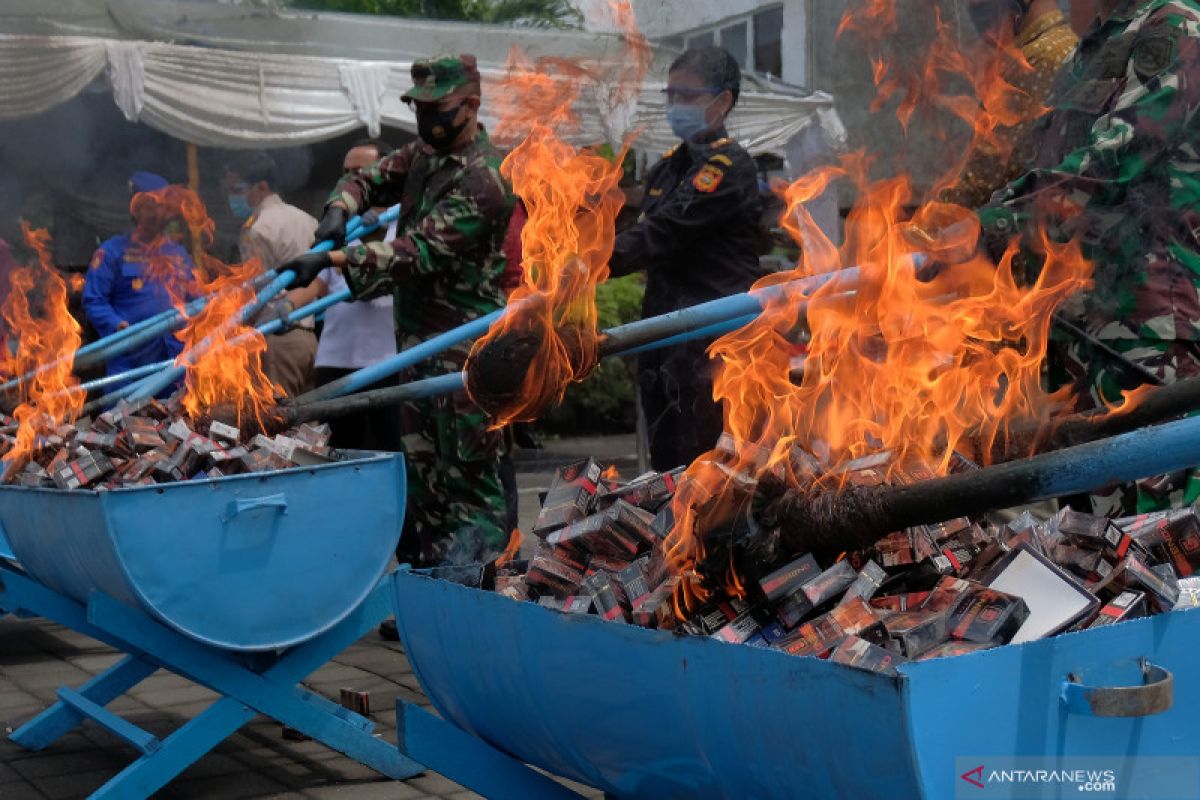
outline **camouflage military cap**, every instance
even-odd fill
[[[414,86],[401,99],[425,102],[439,100],[460,87],[481,80],[476,57],[470,54],[455,55],[442,55],[414,62],[411,68],[411,74]]]

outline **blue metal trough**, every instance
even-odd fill
[[[305,642],[334,627],[360,605],[381,579],[398,540],[404,514],[406,490],[402,455],[361,453],[352,460],[274,472],[106,491],[69,491],[0,486],[0,538],[7,539],[20,566],[40,584],[84,605],[95,591],[145,612],[183,635],[210,646],[233,651],[272,651]]]
[[[1200,612],[1179,612],[964,656],[902,665],[894,678],[825,661],[695,637],[683,637],[554,611],[401,569],[392,576],[394,606],[407,657],[443,722],[412,707],[401,708],[401,752],[492,798],[569,795],[563,787],[524,767],[526,763],[623,798],[935,798],[1012,796],[975,788],[973,769],[1017,756],[1040,757],[1045,769],[1055,769],[1056,758],[1096,757],[1117,771],[1117,781],[1155,782],[1175,769],[1175,792],[1148,795],[1125,784],[1106,796],[1196,797],[1200,790],[1200,750],[1195,728],[1200,706],[1200,674],[1195,643],[1200,639]],[[1113,695],[1115,685],[1128,694],[1152,693],[1171,707],[1143,709],[1144,716],[1105,716],[1085,698]],[[1060,787],[1046,787],[1040,797],[1059,796]],[[1147,757],[1191,757],[1181,764]]]

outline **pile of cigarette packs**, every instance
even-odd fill
[[[1039,520],[1027,511],[1006,522],[960,519],[893,532],[865,551],[843,553],[821,562],[814,554],[797,554],[763,568],[758,578],[716,593],[699,607],[680,602],[680,583],[690,576],[670,574],[662,545],[673,524],[672,499],[684,470],[648,474],[628,483],[615,480],[593,459],[559,468],[532,531],[539,539],[530,559],[497,564],[494,590],[514,600],[531,601],[566,614],[594,614],[613,621],[820,658],[891,675],[900,663],[962,654],[1200,605],[1200,514],[1195,507],[1110,521],[1064,508],[1049,520]]]
[[[244,436],[236,427],[214,420],[194,426],[168,404],[152,399],[130,402],[124,400],[94,418],[85,417],[39,437],[27,462],[7,477],[9,483],[35,488],[82,489],[113,489],[276,470],[341,460],[341,454],[328,446],[330,431],[327,425],[302,424],[284,434]],[[15,444],[16,422],[5,420],[0,432],[6,452]]]

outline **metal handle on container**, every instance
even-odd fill
[[[1142,658],[1143,686],[1099,687],[1089,686],[1081,683],[1077,675],[1070,673],[1062,684],[1061,700],[1069,712],[1098,717],[1140,717],[1165,712],[1173,706],[1173,676],[1171,672]]]
[[[281,514],[286,514],[288,506],[286,495],[281,493],[255,498],[237,498],[229,503],[226,514],[222,518],[222,522],[228,522],[245,512],[263,508],[274,508]]]

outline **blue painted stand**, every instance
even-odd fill
[[[261,712],[394,779],[405,779],[425,769],[373,734],[374,722],[300,686],[300,682],[391,614],[387,581],[380,583],[350,615],[327,631],[303,644],[272,654],[240,654],[201,643],[100,592],[93,592],[86,606],[32,580],[13,563],[0,563],[0,608],[17,615],[46,617],[128,654],[120,662],[76,689],[59,688],[57,702],[12,733],[11,740],[30,750],[42,750],[88,718],[136,748],[143,754],[94,793],[91,798],[148,797]],[[180,675],[221,695],[210,707],[162,740],[103,707],[161,668]]]

